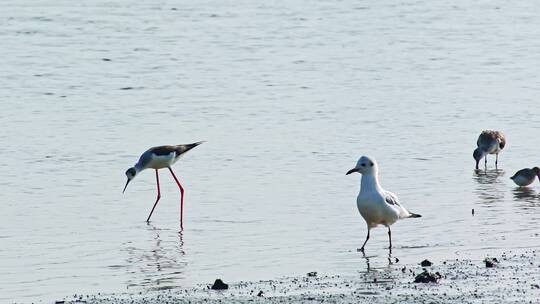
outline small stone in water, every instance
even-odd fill
[[[485,265],[488,268],[492,268],[496,266],[499,262],[496,258],[486,258],[484,259]]]
[[[430,261],[426,259],[424,260],[419,264],[423,267],[427,267],[432,266],[433,263]]]
[[[438,283],[438,282],[441,278],[442,277],[439,272],[433,273],[431,273],[424,269],[424,271],[416,276],[414,282],[415,283]]]
[[[228,284],[226,284],[220,279],[216,279],[214,283],[211,287],[211,289],[216,290],[224,290],[228,289]]]

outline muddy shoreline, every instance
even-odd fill
[[[394,261],[388,268],[371,270],[352,276],[328,275],[311,273],[303,276],[256,282],[229,282],[229,289],[218,291],[210,289],[211,283],[193,288],[156,291],[138,294],[78,295],[57,301],[60,303],[78,304],[85,303],[91,304],[128,303],[138,304],[167,303],[343,303],[368,303],[372,304],[383,303],[540,303],[540,250],[529,250],[520,252],[510,251],[486,258],[495,258],[499,262],[495,265],[487,265],[486,260],[473,260],[455,259],[425,267],[421,266],[422,259],[415,265],[404,265]],[[414,283],[416,277],[424,271],[441,274],[437,283]]]

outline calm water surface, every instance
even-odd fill
[[[457,257],[480,259],[490,252],[539,246],[540,184],[519,191],[508,178],[518,169],[540,164],[539,115],[540,16],[537,1],[453,1],[449,2],[415,1],[279,1],[270,3],[259,1],[95,1],[80,3],[59,0],[23,1],[7,0],[0,12],[0,123],[0,201],[0,302],[50,301],[73,293],[134,292],[191,286],[221,277],[227,281],[269,279],[314,271],[330,274],[353,274],[366,271],[368,266],[383,271],[388,266],[386,229],[375,229],[367,248],[368,260],[356,252],[367,232],[355,204],[360,176],[344,176],[363,153],[378,158],[383,186],[397,193],[404,205],[424,218],[399,222],[393,228],[395,252],[401,263],[415,263],[426,257],[436,261]],[[208,141],[188,154],[174,167],[186,189],[185,230],[179,234],[179,192],[168,172],[161,172],[162,198],[149,226],[144,222],[156,196],[153,171],[140,173],[123,196],[124,173],[149,146],[200,141]],[[474,173],[472,153],[478,133],[485,128],[503,129],[509,140],[496,172],[490,159],[488,172]]]

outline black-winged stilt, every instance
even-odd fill
[[[127,179],[123,192],[124,193],[129,183],[137,174],[143,170],[151,168],[151,169],[155,169],[157,188],[157,197],[155,202],[147,219],[148,223],[151,216],[161,196],[160,191],[158,169],[168,168],[180,190],[181,194],[180,225],[183,230],[183,213],[184,193],[184,189],[170,167],[183,155],[190,150],[204,142],[203,141],[190,144],[174,145],[158,146],[149,149],[143,153],[136,164],[125,172]]]

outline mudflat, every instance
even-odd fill
[[[387,268],[372,269],[354,276],[326,275],[313,272],[303,276],[282,278],[277,280],[229,283],[229,289],[220,291],[211,290],[209,285],[199,285],[195,288],[176,290],[177,289],[158,290],[137,294],[77,295],[70,299],[64,299],[65,303],[74,304],[82,303],[103,304],[116,303],[120,304],[185,303],[368,303],[372,304],[383,303],[540,303],[540,265],[539,250],[535,250],[502,252],[499,256],[490,256],[483,260],[455,259],[425,267],[421,266],[423,260],[419,259],[418,264],[406,265],[390,260]],[[437,278],[434,282],[427,283],[415,282],[416,278],[426,273]]]

